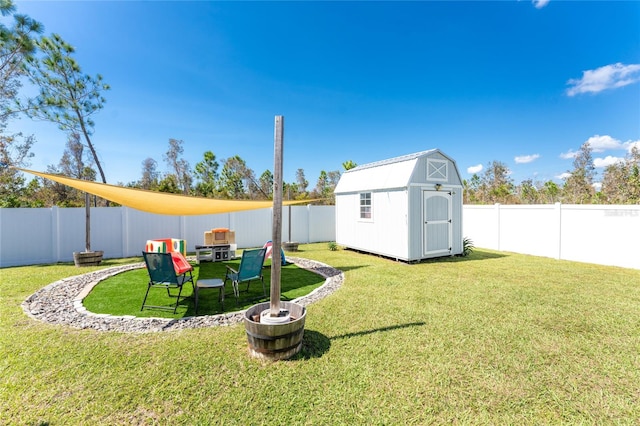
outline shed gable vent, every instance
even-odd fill
[[[445,160],[431,159],[427,159],[427,180],[446,181],[448,180],[448,162]]]

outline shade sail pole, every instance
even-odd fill
[[[270,316],[278,316],[280,311],[281,275],[281,262],[282,264],[281,249],[282,217],[283,179],[283,146],[284,116],[275,116],[274,143],[274,168],[273,191],[273,209],[272,232],[272,239],[270,301]]]
[[[85,192],[85,251],[90,253],[91,249],[91,230],[90,209],[90,194],[87,192]]]

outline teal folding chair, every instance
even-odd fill
[[[173,312],[176,312],[180,299],[183,287],[185,283],[190,282],[195,289],[191,268],[181,274],[177,274],[174,265],[172,258],[171,253],[142,252],[150,279],[145,296],[142,303],[141,312],[145,307],[170,310],[173,308],[166,306],[162,306],[146,305],[146,301],[151,288],[162,288],[166,289],[168,296],[177,298]],[[173,296],[169,290],[176,287],[178,290],[178,296]]]
[[[266,249],[262,248],[260,249],[244,250],[242,254],[240,265],[237,271],[228,265],[226,265],[227,270],[225,276],[224,282],[226,286],[227,279],[231,281],[235,298],[237,304],[239,301],[239,284],[246,282],[247,286],[245,292],[249,292],[249,286],[252,281],[259,279],[262,283],[263,293],[263,297],[266,297],[266,290],[262,273],[262,271]]]

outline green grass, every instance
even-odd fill
[[[180,301],[176,312],[151,308],[140,309],[149,278],[145,267],[118,274],[99,283],[84,300],[84,305],[90,312],[117,315],[132,315],[142,317],[180,318],[195,315],[195,307],[193,295],[193,288],[189,282],[184,286]],[[215,314],[243,310],[261,301],[268,301],[271,276],[271,260],[267,259],[263,273],[267,297],[263,297],[263,290],[259,279],[249,283],[249,292],[244,292],[247,288],[246,282],[240,284],[240,298],[238,304],[233,295],[231,283],[227,281],[224,311],[218,300],[219,294],[218,289],[200,291],[198,315]],[[324,283],[324,278],[312,272],[299,268],[292,263],[281,267],[281,300],[291,300],[307,294]],[[226,262],[203,262],[199,265],[194,265],[193,277],[195,282],[199,279],[214,278],[224,279],[227,264],[238,271],[240,258]],[[168,297],[165,288],[151,288],[146,304],[173,308],[177,299]],[[171,294],[177,295],[178,289],[172,289]],[[182,296],[188,296],[184,300]]]
[[[72,264],[0,269],[0,424],[100,425],[159,424],[186,425],[231,424],[532,424],[640,424],[640,271],[474,249],[468,258],[451,258],[412,265],[343,250],[329,251],[326,244],[303,245],[298,255],[323,262],[345,271],[345,283],[335,294],[309,306],[302,352],[292,360],[267,364],[248,358],[244,326],[193,329],[166,333],[133,334],[80,330],[38,322],[24,315],[19,305],[26,297],[51,282],[80,273]]]

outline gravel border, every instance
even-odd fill
[[[67,325],[79,329],[92,329],[100,331],[110,331],[140,333],[181,330],[182,329],[233,325],[243,321],[244,311],[213,315],[194,316],[177,319],[155,318],[144,318],[133,316],[114,316],[107,314],[96,314],[89,311],[84,307],[82,301],[97,284],[107,278],[123,272],[144,267],[144,262],[122,266],[118,266],[63,279],[50,284],[28,297],[21,305],[24,312],[30,317],[47,323]],[[307,295],[292,301],[305,307],[335,292],[344,281],[344,273],[328,265],[308,259],[287,257],[286,259],[300,267],[325,277],[325,283]]]

